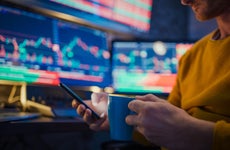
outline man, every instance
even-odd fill
[[[230,88],[230,6],[230,0],[181,0],[182,4],[190,6],[193,10],[195,15],[198,20],[203,21],[215,18],[217,22],[218,29],[209,34],[194,44],[194,45],[180,60],[176,84],[167,101],[161,99],[153,95],[136,96],[136,100],[129,103],[129,108],[138,114],[127,116],[126,121],[128,124],[136,126],[136,128],[148,141],[171,150],[206,150],[210,149],[217,150],[226,150],[230,148],[230,96],[229,92]],[[108,129],[109,124],[106,115],[97,121],[90,119],[91,112],[87,109],[73,101],[73,107],[77,108],[77,112],[82,115],[84,120],[89,124],[91,128],[95,130]],[[103,94],[94,94],[92,99],[93,104],[105,104],[107,95]],[[101,100],[98,102],[94,101]]]

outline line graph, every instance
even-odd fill
[[[35,62],[39,64],[54,64],[54,58],[55,52],[53,49],[53,45],[50,39],[42,37],[38,38],[37,40],[31,39],[21,39],[20,37],[16,37],[10,38],[1,34],[0,35],[0,41],[1,47],[0,52],[0,56],[9,59],[18,60],[23,62],[27,61],[28,62],[34,63]],[[41,51],[45,51],[49,53],[51,54],[49,55],[45,55],[40,52]]]
[[[107,44],[107,37],[106,33],[101,31],[65,21],[47,17],[40,14],[24,11],[17,9],[0,6],[0,68],[2,72],[0,75],[0,79],[25,81],[30,83],[53,84],[57,84],[61,81],[70,84],[75,84],[87,86],[88,85],[92,85],[105,86],[110,84],[110,59],[110,53]]]

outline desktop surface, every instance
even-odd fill
[[[8,122],[13,121],[28,120],[33,119],[41,116],[40,115],[39,113],[20,112],[1,112],[0,115],[0,122]]]
[[[8,121],[0,122],[0,135],[6,135],[25,134],[33,134],[50,133],[69,132],[80,131],[89,130],[88,125],[79,117],[72,118],[62,117],[49,117],[41,116],[40,114],[40,116],[23,119],[12,119],[14,120]],[[18,112],[20,114],[35,114],[37,113]],[[15,113],[17,112],[13,112],[11,113]]]

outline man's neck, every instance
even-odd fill
[[[230,9],[229,7],[228,11],[225,12],[225,13],[218,17],[216,19],[220,33],[220,38],[218,39],[222,39],[230,35]]]

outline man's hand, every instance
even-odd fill
[[[144,96],[136,96],[136,99],[129,103],[128,107],[133,111],[137,113],[136,115],[131,115],[127,116],[126,121],[129,125],[134,125],[138,131],[144,135],[149,141],[160,146],[165,147],[169,149],[184,150],[184,149],[189,150],[190,148],[198,150],[199,149],[211,149],[212,138],[214,123],[196,119],[187,114],[185,111],[169,103],[165,100],[163,100],[153,95],[148,94]]]
[[[83,119],[89,126],[92,130],[97,130],[95,131],[102,130],[108,130],[109,128],[109,123],[107,117],[107,108],[108,94],[104,93],[93,93],[91,96],[91,100],[84,101],[86,104],[99,114],[101,118],[97,120],[93,119],[91,110],[87,109],[84,105],[80,104],[75,100],[72,101],[72,107],[76,109],[76,111]]]

